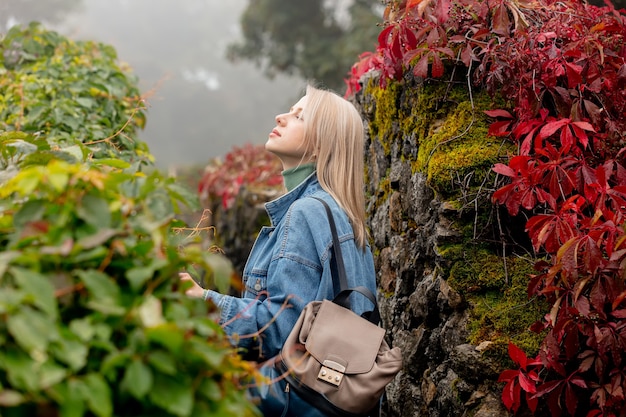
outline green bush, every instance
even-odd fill
[[[92,43],[74,43],[35,24],[24,30],[13,28],[0,42],[0,187],[0,375],[0,416],[236,416],[259,415],[247,399],[243,387],[255,368],[240,358],[215,320],[214,306],[187,298],[177,286],[177,272],[191,263],[210,271],[213,255],[204,249],[198,231],[175,219],[182,204],[197,209],[197,196],[153,169],[148,148],[134,137],[144,120],[133,78],[115,64],[115,52],[109,47]]]
[[[74,155],[82,153],[92,158],[123,158],[129,160],[152,160],[146,145],[136,140],[136,131],[145,125],[144,104],[136,84],[136,79],[129,71],[116,63],[117,56],[115,50],[110,46],[89,41],[74,42],[35,23],[24,29],[16,25],[0,39],[0,130],[30,133],[46,139],[53,152],[63,148]]]

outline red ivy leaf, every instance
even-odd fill
[[[507,382],[512,380],[518,377],[519,373],[519,370],[504,370],[506,371],[502,371],[500,375],[499,374],[498,382]]]
[[[511,133],[509,129],[511,125],[512,121],[497,121],[492,123],[489,127],[488,134],[492,136],[500,137],[507,136]]]
[[[538,388],[535,394],[535,397],[540,397],[545,395],[555,390],[556,389],[561,387],[563,383],[563,380],[557,380],[553,381],[550,381],[545,383],[538,387]]]
[[[463,49],[461,55],[461,59],[464,65],[468,66],[469,68],[471,64],[473,59],[474,59],[474,55],[470,44],[468,43]]]
[[[444,72],[444,66],[440,56],[436,53],[431,54],[433,58],[432,69],[432,77],[435,78],[439,78],[443,76]]]
[[[538,398],[534,396],[527,395],[526,398],[527,404],[531,412],[534,414],[537,408],[538,404]]]
[[[501,117],[511,119],[515,118],[513,116],[510,112],[500,109],[496,109],[494,110],[485,110],[484,113],[489,116],[492,117],[496,118],[497,117]]]
[[[567,125],[570,121],[569,117],[549,122],[540,129],[539,136],[542,140],[543,139],[547,138],[559,130],[565,125]]]
[[[449,16],[449,12],[451,5],[451,1],[449,0],[438,0],[436,3],[436,7],[435,11],[438,23],[441,24],[445,23],[448,20]]]
[[[514,382],[516,381],[511,379],[505,386],[502,392],[502,396],[501,396],[503,403],[507,409],[512,411],[515,413],[519,408],[521,404],[521,388],[519,384]]]
[[[425,78],[428,76],[428,54],[424,54],[419,60],[418,62],[413,69],[413,72],[416,77]]]
[[[492,24],[493,32],[499,35],[508,35],[510,30],[511,23],[509,18],[508,11],[504,4],[500,2],[493,10],[493,19]]]
[[[542,244],[549,253],[554,253],[567,241],[575,236],[575,225],[570,224],[570,219],[557,215],[537,215],[530,218],[525,225],[533,244],[533,248],[538,252]]]
[[[528,359],[525,353],[519,348],[515,345],[509,341],[508,348],[508,352],[510,357],[521,369],[525,370],[528,362]]]
[[[575,88],[578,84],[582,83],[582,75],[583,67],[572,63],[565,63],[566,69],[567,74],[568,88]]]
[[[510,166],[499,163],[496,163],[492,169],[495,172],[512,178],[516,176],[516,173]]]
[[[575,412],[578,401],[577,396],[572,387],[570,384],[567,384],[565,390],[565,401],[567,410],[570,416],[571,415],[575,415]]]
[[[386,28],[382,30],[378,37],[378,39],[379,47],[383,49],[389,49],[389,41],[391,36],[390,35],[394,29],[394,25],[390,25],[386,27]]]
[[[521,372],[519,374],[519,382],[521,387],[525,392],[532,393],[536,392],[536,387],[534,383],[525,373]]]

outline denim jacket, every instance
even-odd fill
[[[313,300],[334,299],[334,290],[329,260],[332,252],[332,237],[324,205],[310,196],[322,198],[331,207],[341,246],[349,287],[364,286],[376,294],[375,273],[371,248],[360,249],[355,242],[352,228],[346,214],[328,193],[321,188],[314,172],[298,186],[286,194],[266,204],[265,208],[271,220],[271,226],[263,227],[254,244],[243,271],[244,292],[241,298],[220,294],[210,290],[206,297],[213,300],[221,310],[220,323],[225,324],[224,330],[240,348],[249,349],[257,347],[261,349],[261,360],[270,359],[278,353],[305,305]],[[352,310],[359,314],[372,309],[371,302],[358,294],[352,294],[351,299]]]

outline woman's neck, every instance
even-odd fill
[[[291,191],[315,171],[315,163],[306,163],[293,168],[285,169],[282,173],[284,180],[284,184],[288,191]]]

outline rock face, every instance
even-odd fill
[[[467,322],[470,307],[462,295],[451,288],[442,272],[441,263],[446,261],[439,255],[437,248],[460,241],[461,235],[456,222],[457,211],[450,202],[442,200],[428,184],[426,174],[412,170],[412,163],[418,154],[419,143],[414,136],[400,128],[400,121],[391,121],[391,132],[386,131],[387,137],[379,137],[371,126],[375,121],[376,99],[366,92],[357,98],[364,117],[370,127],[366,145],[368,176],[367,184],[369,224],[380,289],[379,303],[390,344],[401,348],[404,360],[403,370],[388,387],[385,415],[402,417],[503,416],[509,415],[500,400],[500,388],[495,383],[501,369],[482,355],[478,347],[467,343]],[[398,103],[398,107],[412,104]]]
[[[423,173],[412,174],[407,162],[391,160],[391,175],[396,188],[389,193],[387,200],[370,213],[370,227],[373,238],[379,282],[381,288],[380,307],[390,343],[401,348],[405,362],[403,371],[388,388],[386,416],[502,416],[507,415],[493,386],[499,372],[497,366],[484,359],[476,347],[468,344],[466,327],[468,307],[462,296],[452,289],[438,271],[438,257],[435,247],[459,235],[447,217],[446,204],[438,200],[427,185]],[[402,218],[408,216],[416,222],[410,229]],[[369,166],[386,171],[387,167],[373,164]],[[375,148],[375,140],[370,139],[369,146]],[[376,192],[370,182],[371,192]]]
[[[381,254],[375,258],[381,289],[380,306],[391,344],[400,347],[404,355],[405,364],[403,372],[388,389],[387,416],[468,416],[470,410],[485,416],[507,414],[498,401],[493,401],[492,384],[499,372],[494,365],[483,359],[476,347],[466,344],[467,303],[438,273],[435,243],[454,238],[456,233],[445,216],[445,204],[435,198],[426,185],[422,174],[411,174],[397,162],[397,171],[406,173],[398,178],[398,189],[390,193],[388,203],[378,207],[371,217],[371,228],[374,239],[374,250]],[[403,215],[409,215],[417,222],[414,228],[399,227],[395,222]]]

